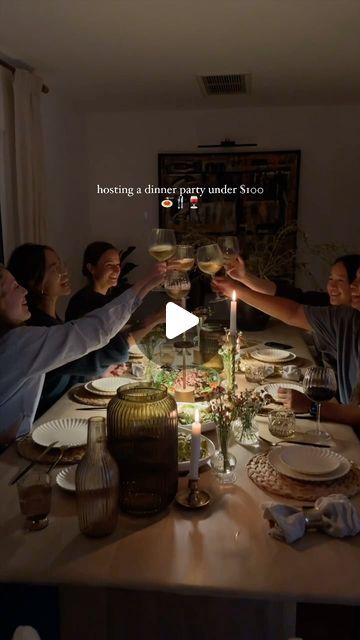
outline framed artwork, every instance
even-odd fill
[[[247,257],[261,245],[266,246],[268,242],[280,229],[296,225],[300,167],[300,150],[288,151],[244,152],[173,154],[158,154],[159,184],[161,191],[159,198],[159,228],[173,228],[179,242],[185,237],[205,236],[216,241],[216,237],[223,235],[237,235],[242,252]],[[296,252],[296,231],[286,239],[286,250]],[[292,273],[287,273],[286,277],[291,277]]]

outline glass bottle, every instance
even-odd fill
[[[106,426],[104,417],[93,417],[88,420],[88,433],[86,454],[77,467],[75,480],[79,522],[80,531],[84,534],[91,537],[102,537],[112,533],[116,527],[118,515],[119,477],[117,465],[107,449],[106,432]]]
[[[118,465],[119,471],[120,507],[126,512],[136,515],[145,515],[159,512],[167,508],[174,498],[177,490],[178,475],[177,408],[174,398],[167,393],[166,387],[148,383],[128,384],[119,388],[116,396],[109,403],[107,412],[108,434],[108,446]]]

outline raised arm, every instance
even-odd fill
[[[236,280],[254,291],[268,295],[276,295],[276,284],[272,281],[265,278],[261,278],[248,272],[246,268],[244,260],[239,256],[236,260],[235,264],[227,272],[228,276],[234,280]]]
[[[311,330],[311,326],[306,317],[304,310],[304,306],[291,300],[268,295],[256,292],[246,287],[240,287],[235,281],[228,278],[219,278],[213,280],[214,287],[216,290],[230,298],[234,289],[238,298],[248,304],[282,321],[287,324],[307,330]]]

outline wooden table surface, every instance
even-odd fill
[[[49,526],[41,532],[27,533],[22,529],[23,519],[19,512],[16,486],[8,487],[8,481],[24,463],[12,447],[0,457],[1,498],[0,503],[0,583],[56,584],[64,587],[94,587],[98,589],[115,589],[197,596],[239,598],[249,601],[278,602],[281,606],[299,601],[312,601],[351,604],[360,604],[359,560],[360,556],[360,537],[343,540],[333,539],[322,533],[310,533],[291,546],[273,539],[268,535],[266,523],[262,517],[261,504],[270,499],[279,500],[256,487],[247,476],[245,465],[255,451],[234,444],[232,451],[237,459],[237,484],[231,487],[221,488],[216,482],[210,468],[201,473],[200,484],[213,495],[212,505],[201,512],[187,512],[173,505],[167,513],[151,518],[136,518],[120,515],[116,531],[109,537],[98,540],[88,539],[79,533],[74,495],[64,492],[54,483],[53,500]],[[358,439],[350,427],[326,423],[324,425],[334,437],[338,451],[360,464],[360,449]],[[310,358],[308,350],[297,330],[281,325],[274,325],[264,332],[253,334],[262,339],[280,340],[292,344],[299,357]],[[64,396],[41,419],[41,423],[56,417],[95,415],[94,411],[76,411],[77,405]],[[179,478],[179,489],[186,484],[186,479]],[[360,497],[354,497],[354,504],[360,508]],[[276,638],[286,637],[278,629]],[[304,423],[304,428],[311,427],[311,422]]]

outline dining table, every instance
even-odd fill
[[[209,465],[201,469],[199,487],[209,492],[212,499],[209,506],[200,510],[186,510],[173,503],[166,512],[150,517],[132,517],[120,512],[116,529],[110,536],[100,539],[87,538],[79,532],[75,495],[60,488],[54,481],[58,470],[53,471],[52,505],[48,527],[39,532],[25,532],[19,508],[16,485],[9,486],[9,481],[26,463],[11,445],[0,457],[0,584],[26,584],[34,597],[37,587],[57,587],[61,640],[133,638],[221,638],[284,640],[296,635],[296,614],[299,603],[358,606],[360,602],[360,536],[343,539],[332,538],[321,531],[312,531],[291,545],[269,536],[269,524],[263,517],[262,504],[272,501],[303,506],[297,502],[267,493],[249,479],[246,466],[252,456],[270,447],[264,441],[252,446],[231,445],[231,450],[237,460],[235,485],[220,485]],[[261,344],[269,340],[289,344],[303,367],[314,361],[302,331],[273,320],[262,332],[247,332],[248,340]],[[323,424],[334,440],[335,450],[360,465],[360,449],[358,437],[352,428],[346,425],[327,422]],[[77,404],[66,393],[32,427],[57,418],[106,415],[106,409],[93,410]],[[300,429],[305,430],[313,426],[313,421],[297,420]],[[247,386],[244,374],[238,373],[237,380],[239,389]],[[179,490],[185,489],[188,483],[186,476],[179,476]],[[360,494],[352,498],[352,503],[360,510]],[[207,435],[215,439],[215,432]]]

